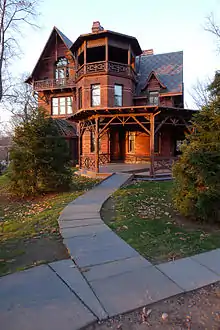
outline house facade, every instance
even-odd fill
[[[189,122],[193,111],[184,109],[183,66],[183,52],[177,52],[154,55],[152,48],[143,52],[136,38],[116,32],[103,29],[99,22],[94,22],[91,33],[78,36],[75,42],[71,42],[61,31],[54,27],[42,53],[31,75],[26,82],[32,84],[34,91],[38,93],[38,105],[44,107],[53,118],[74,122],[77,128],[78,150],[78,159],[80,168],[91,169],[98,172],[101,165],[111,162],[122,162],[129,163],[150,162],[152,176],[158,168],[169,167],[173,160],[179,153],[178,147],[183,139],[185,133],[190,131]]]

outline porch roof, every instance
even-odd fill
[[[117,107],[109,107],[91,108],[81,109],[76,112],[67,118],[75,122],[79,122],[90,118],[96,115],[100,117],[110,116],[125,115],[146,115],[146,113],[157,113],[161,115],[170,115],[181,116],[186,119],[190,119],[193,114],[197,112],[197,110],[188,109],[171,107],[154,106],[151,105],[139,106]]]

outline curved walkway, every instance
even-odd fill
[[[132,175],[119,173],[113,175],[94,188],[70,203],[62,212],[59,219],[60,230],[72,259],[64,260],[41,266],[0,278],[0,316],[1,324],[4,329],[19,330],[59,329],[66,330],[78,330],[93,322],[127,312],[177,294],[193,290],[220,280],[220,249],[183,259],[154,266],[140,255],[106,226],[100,217],[100,210],[103,204],[115,191],[132,178]]]
[[[113,175],[91,190],[68,205],[61,214],[59,221],[60,228],[64,241],[74,262],[96,298],[96,309],[99,301],[99,312],[90,306],[96,316],[100,319],[111,316],[130,311],[142,306],[167,298],[173,295],[198,288],[220,280],[220,264],[217,271],[205,266],[205,260],[200,260],[202,257],[185,258],[174,262],[154,266],[148,261],[142,257],[132,248],[112,231],[100,218],[100,211],[103,204],[115,191],[132,178],[132,175],[119,173]],[[213,263],[220,257],[220,250],[217,250]],[[210,259],[205,253],[203,258]],[[89,302],[84,301],[89,307]]]

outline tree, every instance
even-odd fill
[[[175,179],[174,186],[174,203],[177,209],[185,216],[191,216],[206,221],[220,221],[220,138],[220,100],[218,92],[219,90],[219,74],[217,74],[213,82],[209,87],[212,97],[207,105],[197,112],[193,119],[194,132],[187,136],[186,142],[182,145],[182,154],[173,168],[173,174]]]
[[[203,82],[199,80],[197,80],[197,83],[193,86],[192,87],[192,92],[190,93],[193,100],[197,108],[200,109],[204,106],[206,106],[209,104],[210,98],[210,93],[208,89],[208,85],[209,86],[211,82],[209,81],[208,80]]]
[[[217,41],[217,50],[220,51],[220,26],[216,23],[213,12],[207,18],[205,27],[205,31],[209,32],[215,36]]]
[[[6,99],[4,103],[6,109],[11,112],[12,116],[12,117],[11,121],[13,126],[17,126],[20,122],[25,122],[31,119],[33,113],[36,109],[38,105],[37,96],[37,94],[35,94],[34,95],[32,86],[24,82],[26,79],[28,75],[24,73],[21,76],[18,80],[16,84],[11,89],[11,95],[10,99]]]
[[[43,109],[36,109],[32,115],[32,118],[28,121],[23,122],[15,128],[12,147],[10,151],[10,161],[9,176],[11,183],[11,191],[12,193],[21,197],[61,190],[68,189],[71,183],[71,175],[69,150],[66,141],[60,136],[56,125],[54,124],[53,119],[46,114]]]
[[[37,15],[38,0],[0,0],[0,102],[2,99],[3,95],[8,95],[8,92],[11,86],[10,77],[8,73],[8,65],[11,59],[17,55],[20,48],[19,47],[18,39],[22,29],[25,25],[29,25],[36,26],[33,22]]]

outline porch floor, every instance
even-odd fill
[[[100,173],[123,173],[127,172],[132,173],[149,172],[150,165],[149,163],[135,164],[129,164],[121,162],[122,163],[110,163],[105,165],[101,165],[99,168]]]

